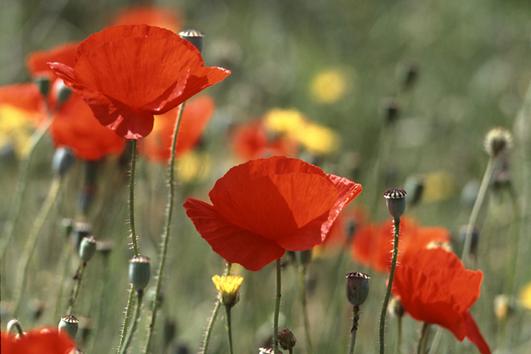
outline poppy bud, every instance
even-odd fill
[[[384,112],[385,120],[387,124],[391,124],[395,123],[398,119],[400,115],[400,107],[398,103],[394,100],[390,100],[384,104]]]
[[[135,256],[130,260],[129,265],[129,281],[137,291],[143,290],[149,282],[150,278],[150,258],[143,256]]]
[[[475,256],[477,255],[477,251],[479,239],[479,231],[477,227],[474,227],[472,230],[470,242],[470,255]],[[462,225],[459,231],[459,237],[463,244],[464,244],[467,231],[467,225]]]
[[[200,32],[198,30],[192,29],[189,29],[182,31],[179,33],[180,37],[188,41],[194,45],[201,53],[202,51],[203,39],[204,35]]]
[[[498,295],[494,298],[494,311],[497,319],[501,321],[506,319],[514,313],[515,309],[515,305],[513,300],[507,295],[502,294]]]
[[[41,75],[43,76],[38,76],[34,78],[34,82],[38,88],[39,92],[43,97],[47,98],[50,90],[50,78],[45,75]]]
[[[283,349],[288,350],[292,350],[296,343],[296,339],[293,333],[287,328],[284,329],[278,332],[278,342]]]
[[[58,325],[58,329],[60,332],[64,332],[68,334],[72,339],[75,339],[78,329],[79,325],[79,321],[75,316],[71,315],[67,315],[62,317]]]
[[[415,206],[421,201],[424,190],[425,185],[424,184],[424,180],[422,177],[412,176],[406,180],[405,185],[405,189],[408,195],[407,200],[410,206]]]
[[[392,316],[400,318],[405,314],[405,310],[402,304],[398,298],[394,297],[393,296],[389,303],[388,308],[388,313]]]
[[[406,206],[406,202],[405,198],[407,194],[405,190],[398,188],[393,188],[388,190],[384,194],[384,199],[385,197],[387,207],[390,214],[394,219],[399,219],[405,210]]]
[[[359,272],[351,272],[346,274],[347,283],[346,288],[347,297],[350,303],[354,306],[358,306],[362,305],[368,296],[369,290],[369,282],[370,276],[366,274]]]
[[[73,153],[69,149],[65,148],[59,148],[55,150],[55,152],[52,161],[52,169],[55,175],[60,177],[64,177],[64,176],[68,171],[73,164],[75,160]]]
[[[485,139],[485,149],[489,156],[493,158],[497,157],[501,153],[511,148],[512,146],[512,136],[510,132],[505,128],[497,127],[489,131]]]
[[[76,222],[73,227],[72,240],[73,246],[76,252],[79,252],[79,247],[80,249],[81,242],[84,238],[89,236],[91,231],[91,226],[89,223],[83,222]]]
[[[72,90],[68,87],[67,87],[61,80],[58,85],[56,96],[57,104],[57,109],[65,103],[69,98],[71,96]]]
[[[90,237],[85,237],[81,242],[79,250],[79,256],[81,260],[82,261],[86,263],[87,262],[92,258],[96,251],[97,244],[96,239],[92,236],[88,236]]]
[[[212,281],[218,291],[220,298],[222,304],[227,307],[233,307],[239,300],[239,291],[244,279],[240,276],[234,275],[215,275],[212,277]]]

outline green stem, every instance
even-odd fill
[[[9,245],[15,233],[15,229],[21,215],[22,207],[28,184],[29,172],[37,147],[46,134],[51,124],[52,120],[49,118],[41,127],[34,132],[30,139],[29,153],[25,159],[21,161],[19,176],[17,179],[17,183],[15,191],[15,198],[13,202],[13,213],[11,217],[11,221],[6,224],[3,234],[7,236],[1,238],[4,240],[0,246],[0,260],[3,260]]]
[[[278,326],[280,310],[281,294],[281,263],[280,258],[276,260],[276,297],[274,314],[273,329],[273,344],[274,354],[279,352],[278,346],[279,348],[278,335]]]
[[[401,353],[402,335],[402,320],[403,316],[398,316],[397,333],[397,344],[396,353]]]
[[[422,327],[421,332],[421,336],[419,340],[417,350],[417,354],[425,354],[428,348],[427,347],[428,338],[429,334],[429,324],[425,322]]]
[[[229,306],[225,306],[226,311],[227,331],[228,340],[229,348],[229,352],[230,354],[234,354],[233,347],[232,332],[231,313],[231,307]]]
[[[131,242],[134,256],[138,256],[139,254],[138,241],[136,231],[134,209],[134,187],[135,183],[136,161],[136,140],[130,140],[131,150],[131,161],[130,168],[129,191],[129,222],[131,238]]]
[[[126,339],[123,347],[120,352],[121,354],[125,354],[131,343],[135,333],[139,320],[141,312],[143,296],[143,290],[138,290],[137,293],[137,299],[135,308],[135,312],[133,322]]]
[[[30,262],[33,254],[38,245],[38,241],[42,228],[43,228],[48,216],[52,209],[59,194],[62,180],[57,176],[52,182],[48,192],[48,194],[36,218],[28,237],[23,251],[18,269],[22,270],[17,278],[17,283],[15,287],[14,297],[16,302],[14,308],[14,313],[15,317],[18,316],[22,302],[24,288],[27,278]]]
[[[466,229],[465,235],[465,239],[462,253],[461,257],[464,264],[466,265],[469,256],[471,245],[472,234],[476,225],[480,210],[485,198],[492,175],[494,164],[494,160],[490,158],[484,173],[477,197],[473,206]]]
[[[86,262],[81,262],[81,263],[76,271],[74,278],[75,283],[74,283],[68,303],[68,306],[67,313],[71,315],[73,311],[73,308],[77,299],[81,285],[82,280],[84,271],[86,267]]]
[[[125,310],[125,313],[121,329],[120,336],[119,344],[116,353],[120,353],[120,351],[125,342],[127,329],[129,327],[129,323],[131,319],[132,313],[132,304],[134,300],[134,289],[132,284],[131,283],[129,290],[128,298]]]
[[[390,298],[394,276],[396,268],[398,254],[399,232],[400,219],[396,217],[393,221],[394,225],[393,250],[392,261],[388,283],[386,292],[380,315],[379,331],[380,347],[380,354],[384,354],[385,350],[385,323],[388,305]]]
[[[175,172],[176,150],[183,112],[185,107],[184,101],[180,106],[174,129],[171,148],[171,156],[167,168],[168,178],[167,183],[169,192],[167,201],[166,210],[164,231],[162,236],[160,250],[160,260],[156,277],[155,294],[155,300],[153,303],[149,324],[147,337],[143,353],[148,353],[150,346],[155,325],[158,308],[158,299],[160,295],[162,280],[167,254],[167,250],[170,236],[171,224],[175,194]]]
[[[353,354],[355,349],[357,330],[358,330],[359,316],[359,311],[360,307],[358,306],[353,306],[353,316],[351,332],[351,338],[348,352],[349,354]]]
[[[512,184],[510,186],[509,192],[512,204],[513,214],[513,218],[516,228],[515,237],[512,243],[511,258],[511,265],[509,269],[508,280],[509,278],[508,294],[515,294],[515,290],[518,268],[518,262],[520,246],[520,240],[522,225],[522,220],[520,219],[522,215],[520,209],[518,202],[517,194]]]
[[[313,347],[311,339],[310,329],[310,325],[308,313],[307,302],[306,285],[305,281],[307,269],[307,266],[304,264],[300,266],[299,278],[300,276],[300,291],[302,310],[303,314],[304,330],[306,342],[306,349],[307,353],[312,354],[313,352]]]

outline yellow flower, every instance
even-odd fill
[[[295,140],[302,144],[307,150],[313,154],[319,155],[331,153],[337,150],[339,146],[339,138],[335,132],[329,128],[324,126],[313,123],[308,123],[297,131],[294,136]]]
[[[289,135],[296,134],[300,129],[306,125],[306,119],[304,115],[300,112],[296,110],[292,109],[272,109],[265,115],[264,120],[266,128],[271,131],[277,133],[283,133]]]
[[[524,287],[520,293],[520,302],[523,307],[529,310],[531,310],[531,281],[524,286]]]
[[[312,96],[317,102],[330,104],[338,101],[345,95],[348,85],[345,79],[345,74],[339,70],[335,69],[328,69],[320,72],[311,80],[310,91]]]
[[[0,105],[0,148],[10,144],[14,147],[15,151],[18,156],[24,156],[27,154],[30,144],[31,136],[35,125],[28,118],[28,114],[24,111],[9,105]]]
[[[454,194],[455,190],[455,182],[454,177],[446,172],[442,171],[436,171],[426,175],[424,180],[424,184],[423,201],[428,202],[437,202],[445,200],[449,198]]]
[[[211,279],[219,293],[222,304],[226,306],[232,307],[238,302],[239,298],[239,290],[243,282],[244,278],[240,276],[234,275],[214,275]]]
[[[185,183],[202,181],[208,178],[211,168],[211,160],[210,155],[200,152],[195,151],[191,151],[186,153],[179,157],[178,163],[176,167],[177,175],[179,180]]]

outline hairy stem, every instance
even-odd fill
[[[135,221],[134,206],[135,197],[134,192],[136,165],[136,144],[137,144],[136,140],[130,140],[131,150],[130,174],[129,185],[129,222],[131,239],[131,243],[134,255],[135,256],[139,256],[138,240],[137,238]]]
[[[120,352],[121,354],[125,354],[131,343],[137,328],[140,317],[142,305],[143,295],[143,290],[138,290],[137,293],[137,299],[136,303],[134,316],[131,328],[128,334],[124,344]]]
[[[353,306],[353,316],[351,332],[351,338],[348,352],[349,354],[353,354],[355,349],[357,331],[358,329],[359,317],[359,313],[360,307],[358,306]]]
[[[276,260],[276,295],[274,315],[273,328],[273,344],[274,354],[279,352],[278,346],[279,348],[278,335],[278,326],[280,310],[281,294],[281,265],[280,258]]]

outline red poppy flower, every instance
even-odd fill
[[[278,136],[272,139],[268,134],[262,121],[258,120],[254,120],[240,125],[235,128],[232,134],[232,146],[234,153],[242,159],[247,160],[276,155],[291,156],[296,154],[296,143],[286,137]]]
[[[67,43],[45,51],[36,51],[31,53],[28,57],[26,63],[29,71],[33,77],[44,75],[49,76],[52,81],[56,79],[55,75],[48,65],[50,61],[62,63],[69,66],[73,66],[75,62],[76,50],[79,43]]]
[[[59,62],[49,63],[52,70],[80,95],[88,104],[99,121],[127,139],[139,139],[149,134],[153,127],[153,116],[163,114],[174,108],[187,99],[206,88],[223,80],[231,73],[227,70],[216,67],[205,67],[200,52],[190,43],[169,30],[145,25],[113,26],[90,36],[79,45],[74,66]]]
[[[123,138],[115,134],[112,130],[101,125],[95,117],[90,109],[87,105],[79,96],[74,94],[69,99],[60,109],[54,117],[51,128],[51,135],[55,146],[60,147],[69,147],[77,158],[85,160],[97,160],[109,154],[119,154],[124,150],[125,142]]]
[[[0,86],[0,107],[8,106],[15,109],[23,112],[26,117],[36,123],[41,122],[45,117],[44,112],[45,106],[37,87],[31,83],[26,84],[17,84],[2,86]]]
[[[208,96],[202,96],[192,100],[187,104],[183,113],[182,120],[177,141],[176,152],[178,156],[192,149],[196,144],[213,114],[215,106],[212,98]],[[143,140],[139,146],[139,151],[149,159],[155,161],[166,161],[170,159],[171,155],[171,145],[173,136],[173,132],[178,113],[178,108],[176,108],[155,119],[153,132]]]
[[[184,204],[187,214],[201,235],[217,253],[230,262],[238,263],[250,270],[256,271],[283,255],[286,250],[295,251],[305,250],[323,242],[330,230],[331,226],[342,209],[361,192],[361,185],[347,179],[325,173],[319,168],[300,160],[278,156],[265,159],[253,160],[230,169],[223,177],[218,180],[209,194],[212,205],[198,200],[189,198]]]
[[[363,210],[356,208],[349,209],[346,209],[341,212],[332,226],[330,233],[323,244],[324,247],[337,246],[342,247],[346,245],[347,241],[356,237],[356,233],[362,225],[366,224],[366,216]],[[350,232],[354,232],[353,234],[349,234]]]
[[[388,272],[391,266],[393,243],[393,226],[392,221],[387,221],[381,224],[371,224],[363,226],[358,230],[353,240],[352,253],[354,259],[364,265],[372,268],[376,271],[383,272]],[[403,217],[400,223],[399,256],[398,261],[401,262],[403,258],[408,257],[425,248],[431,243],[448,243],[450,238],[448,230],[440,227],[421,227],[415,223],[412,219]]]
[[[172,31],[177,32],[181,29],[182,21],[173,10],[157,7],[141,6],[137,6],[126,9],[119,13],[113,22],[113,25],[135,25],[144,24],[164,28]]]
[[[75,348],[75,344],[67,334],[59,332],[54,329],[45,329],[41,330],[34,330],[27,333],[23,336],[19,338],[5,333],[1,333],[1,354],[70,354]]]
[[[483,338],[475,321],[470,313],[470,308],[480,296],[480,289],[483,275],[481,271],[474,271],[465,269],[463,264],[456,255],[441,248],[420,250],[414,257],[409,257],[400,263],[396,271],[393,284],[393,292],[400,300],[406,311],[416,320],[439,325],[451,331],[457,339],[461,341],[466,338],[473,342],[482,354],[490,354],[489,346]]]

